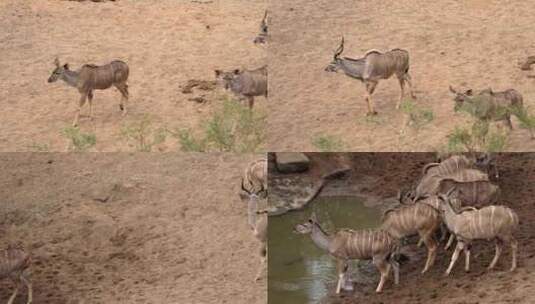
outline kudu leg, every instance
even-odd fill
[[[18,283],[13,293],[9,299],[7,303],[8,304],[12,304],[18,293],[19,287]]]
[[[425,243],[428,250],[428,253],[426,263],[424,268],[421,273],[423,274],[429,270],[429,269],[434,263],[436,255],[436,251],[438,246],[436,241],[434,240],[433,235],[433,231],[431,231],[426,234],[421,236],[422,240],[423,238]]]
[[[413,91],[412,82],[412,80],[410,74],[406,73],[404,76],[404,80],[405,80],[409,87],[409,91],[412,99],[416,99],[416,97]]]
[[[507,116],[506,123],[509,130],[513,130],[513,127],[510,115],[508,118]]]
[[[261,265],[257,274],[255,278],[255,281],[259,281],[263,275],[264,273],[264,269],[266,268],[267,254],[267,249],[265,245],[264,243],[260,251],[261,259]]]
[[[248,106],[251,111],[252,111],[254,104],[254,97],[250,96],[247,98],[248,102]]]
[[[391,265],[387,263],[384,257],[377,257],[379,258],[373,257],[373,262],[376,266],[380,272],[381,276],[380,277],[380,281],[377,287],[376,292],[378,293],[382,292],[383,287],[389,273]]]
[[[26,285],[28,292],[28,296],[27,303],[25,304],[31,304],[33,301],[33,290],[31,282],[29,280],[24,273],[23,273],[20,278],[22,282]]]
[[[81,110],[83,106],[85,103],[87,97],[87,93],[83,93],[79,101],[79,106],[76,112],[75,113],[75,117],[73,123],[73,127],[76,127],[78,124],[79,119],[81,112]]]
[[[337,260],[337,264],[338,280],[336,290],[336,294],[339,294],[344,284],[345,273],[347,270],[348,266],[346,261],[344,260]]]
[[[455,237],[453,233],[452,234],[451,233],[447,243],[445,247],[445,250],[448,250],[452,244],[454,240]]]
[[[125,116],[127,112],[127,106],[129,94],[128,91],[128,86],[125,84],[118,84],[114,86],[120,91],[120,92],[122,96],[121,97],[120,105],[119,106],[123,116]]]
[[[398,79],[400,87],[401,90],[399,99],[397,103],[396,104],[396,110],[399,110],[402,102],[403,100],[404,95],[404,91],[405,81],[403,77],[398,77]]]
[[[465,256],[465,271],[468,272],[470,271],[470,247],[471,246],[467,245],[464,250]]]
[[[93,109],[92,105],[93,97],[93,93],[91,90],[88,94],[89,113],[89,117],[92,121],[93,117]]]
[[[372,95],[377,85],[377,82],[366,82],[366,92],[367,90],[366,98],[368,109],[367,117],[368,116],[377,115],[377,113],[374,109],[373,101],[372,99]]]
[[[516,269],[517,265],[517,259],[518,243],[516,239],[512,239],[511,241],[512,255],[512,265],[510,271],[514,271]]]
[[[394,281],[396,285],[399,284],[399,267],[400,267],[398,262],[392,258],[390,263],[392,266],[394,274]]]
[[[488,267],[489,270],[493,269],[495,266],[501,254],[502,248],[502,241],[500,240],[496,240],[495,247],[496,247],[495,251],[495,255],[491,263]]]
[[[458,241],[457,244],[457,245],[453,254],[452,257],[450,264],[445,273],[445,275],[449,275],[451,272],[459,256],[461,250],[462,251],[464,248],[464,244],[462,241]]]

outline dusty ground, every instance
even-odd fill
[[[266,303],[266,281],[253,283],[259,264],[257,242],[248,229],[245,209],[237,194],[243,166],[259,156],[249,155],[197,154],[125,154],[107,153],[65,154],[14,153],[0,155],[0,203],[0,247],[4,249],[7,243],[21,241],[32,252],[34,263],[32,270],[35,303],[227,303],[256,304]],[[0,303],[6,302],[12,287],[8,281],[0,281]],[[22,296],[16,303],[26,303]]]
[[[518,62],[535,53],[535,29],[532,25],[535,3],[527,1],[461,1],[457,0],[433,1],[392,0],[382,1],[360,1],[298,0],[294,1],[272,1],[269,8],[272,13],[272,41],[270,45],[270,84],[269,151],[314,151],[312,141],[320,135],[329,135],[342,140],[349,151],[434,151],[447,141],[445,137],[458,124],[466,123],[462,115],[454,115],[452,97],[448,90],[448,84],[456,86],[467,85],[479,90],[491,86],[495,91],[514,87],[524,95],[525,105],[535,108],[535,80],[527,78],[528,73],[518,69]],[[399,95],[399,85],[395,78],[380,82],[374,96],[379,117],[373,123],[366,119],[365,88],[360,82],[340,74],[324,72],[324,68],[330,62],[343,34],[345,38],[345,56],[360,57],[369,49],[387,50],[393,48],[404,48],[410,52],[411,70],[418,106],[433,109],[435,120],[418,131],[409,129],[402,137],[399,131],[404,119],[403,113],[394,109]],[[535,140],[530,140],[527,130],[516,128],[511,135],[507,149],[513,151],[532,151],[535,147]]]
[[[83,116],[79,127],[83,132],[96,134],[97,141],[94,151],[131,151],[135,149],[120,135],[124,126],[141,121],[144,115],[149,115],[153,127],[188,128],[198,131],[200,121],[205,121],[221,102],[220,96],[226,94],[221,90],[205,92],[207,103],[199,104],[189,99],[197,96],[182,93],[180,86],[186,84],[189,79],[214,80],[214,69],[255,68],[266,64],[266,48],[254,45],[252,41],[256,35],[266,7],[265,1],[226,0],[206,1],[169,0],[147,1],[125,0],[101,3],[46,0],[5,0],[0,2],[0,99],[4,105],[1,115],[0,151],[32,151],[39,149],[54,151],[66,151],[67,141],[59,132],[71,124],[80,96],[77,91],[61,82],[50,84],[45,82],[54,68],[53,61],[56,56],[76,69],[85,63],[104,64],[117,58],[129,63],[130,71],[129,83],[130,95],[129,115],[122,119],[119,108],[120,93],[115,89],[95,92],[94,122]],[[156,148],[160,151],[178,150],[176,139],[170,137],[167,141]],[[266,100],[261,96],[255,106],[261,110],[266,108]],[[86,107],[83,114],[89,113]]]
[[[494,246],[484,241],[476,242],[472,249],[471,272],[466,274],[462,269],[463,260],[459,260],[450,277],[446,278],[442,276],[450,260],[452,252],[439,251],[435,266],[425,275],[420,275],[425,259],[425,249],[417,250],[413,244],[408,249],[417,253],[410,262],[403,264],[400,273],[400,286],[394,286],[391,280],[385,286],[384,293],[380,295],[374,294],[375,284],[356,287],[361,293],[345,294],[339,297],[333,295],[326,303],[338,303],[342,304],[357,303],[428,303],[432,302],[449,304],[488,303],[533,303],[535,299],[532,291],[535,286],[535,214],[532,201],[535,190],[533,183],[535,176],[535,154],[502,154],[497,157],[500,170],[500,179],[498,183],[502,191],[500,203],[511,207],[519,214],[520,226],[516,235],[519,242],[519,268],[512,274],[507,271],[511,264],[510,246],[501,257],[496,270],[489,272],[485,270],[494,255]],[[348,194],[356,187],[364,197],[381,197],[385,198],[394,196],[399,188],[410,186],[415,179],[419,177],[423,165],[434,160],[433,154],[415,153],[406,154],[384,153],[345,155],[346,161],[351,160],[355,169],[349,180],[343,182]],[[338,166],[339,160],[331,161],[332,156],[313,154],[309,154],[315,164],[312,168],[312,173],[328,170],[334,166]],[[337,189],[328,189],[332,186],[327,184],[321,194],[341,195],[340,182]]]

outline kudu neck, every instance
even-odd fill
[[[329,236],[325,233],[319,225],[319,224],[315,223],[312,230],[311,236],[312,240],[316,246],[323,250],[328,251],[330,242],[331,240]]]
[[[77,87],[79,79],[79,74],[75,71],[68,70],[64,70],[64,73],[61,74],[61,79],[66,82],[69,86],[76,87]]]
[[[448,198],[448,200],[444,202],[444,219],[448,227],[450,226],[455,219],[455,217],[457,214],[453,209]]]
[[[356,78],[361,79],[362,77],[364,65],[359,63],[354,63],[347,60],[342,59],[338,59],[338,63],[342,71],[348,76]]]

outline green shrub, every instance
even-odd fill
[[[78,151],[76,152],[86,151],[92,147],[96,144],[96,135],[92,133],[82,133],[78,127],[67,127],[61,130],[61,134],[66,137],[70,141],[69,146],[69,150]]]
[[[127,140],[135,145],[137,151],[144,152],[148,152],[152,151],[153,146],[157,145],[165,141],[167,136],[167,130],[163,127],[154,128],[153,122],[149,115],[145,114],[141,120],[130,124],[125,126],[121,130],[121,136]]]
[[[408,115],[408,124],[416,128],[419,128],[429,123],[434,120],[434,113],[431,109],[423,108],[414,103],[411,99],[406,99],[401,104],[401,110]]]
[[[224,99],[221,108],[214,112],[211,118],[202,123],[201,128],[203,132],[200,136],[196,137],[190,129],[179,129],[174,134],[179,140],[182,151],[213,151],[236,152],[255,152],[261,150],[263,144],[265,140],[266,115],[255,110],[252,111],[247,107],[232,99]]]

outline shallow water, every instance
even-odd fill
[[[292,232],[295,225],[306,221],[310,215],[314,211],[323,228],[330,233],[339,228],[346,228],[357,229],[377,227],[380,221],[380,211],[375,208],[365,207],[360,199],[353,197],[331,197],[314,199],[303,211],[290,212],[281,216],[270,217],[268,235],[269,253],[268,264],[268,304],[291,304],[318,303],[328,295],[328,291],[335,287],[337,278],[336,273],[336,267],[334,259],[314,245],[309,235],[300,235]]]

